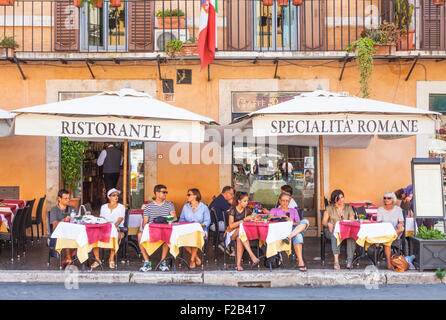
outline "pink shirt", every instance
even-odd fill
[[[281,217],[285,215],[288,211],[290,213],[290,217],[292,218],[294,222],[299,222],[300,220],[299,215],[296,209],[292,208],[288,208],[288,210],[287,211],[283,211],[280,207],[278,208],[274,208],[270,210],[270,215],[277,217]]]

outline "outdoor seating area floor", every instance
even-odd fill
[[[11,249],[9,245],[6,246],[2,243],[0,247],[0,270],[59,270],[59,260],[55,258],[51,258],[50,266],[47,266],[48,256],[48,248],[46,244],[47,238],[40,238],[40,240],[34,240],[33,246],[29,240],[25,255],[20,251],[20,258],[15,257],[13,262],[11,262]],[[305,263],[308,269],[333,269],[333,258],[328,241],[326,247],[326,255],[325,265],[321,265],[320,252],[320,238],[305,238],[305,242],[303,251]],[[129,246],[129,263],[123,263],[118,251],[117,271],[139,271],[143,261],[142,257],[139,257],[133,248]],[[207,259],[204,257],[204,271],[224,270],[223,253],[220,249],[217,249],[217,261],[215,262],[214,248],[209,245]],[[293,254],[288,257],[283,251],[283,266],[277,270],[297,270],[297,262],[296,258]],[[109,271],[107,259],[109,250],[101,250],[103,262],[103,271]],[[151,258],[153,269],[157,265],[160,260],[161,252],[160,248]],[[234,258],[226,255],[227,270],[235,270],[235,265]],[[245,250],[243,261],[243,266],[245,270],[251,270],[250,260]],[[355,265],[354,269],[363,269],[371,263],[365,258],[359,260],[359,265]],[[340,258],[341,269],[345,269],[346,261],[346,253],[342,246]],[[187,271],[187,267],[183,265],[177,259],[177,271]],[[262,261],[254,270],[269,270]],[[181,250],[180,253],[186,261],[189,261],[189,255],[185,250]],[[386,264],[385,260],[380,260],[378,266],[379,269],[386,269]],[[192,270],[202,271],[201,266]],[[257,248],[253,248],[253,252],[257,255]],[[76,266],[81,267],[77,261]]]

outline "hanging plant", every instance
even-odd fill
[[[375,42],[371,39],[367,37],[362,37],[349,45],[345,50],[350,53],[357,49],[357,58],[358,68],[360,72],[360,81],[362,96],[364,98],[370,98],[370,79],[372,74],[373,68],[373,60],[374,46]]]
[[[85,141],[77,141],[71,140],[65,137],[61,137],[61,163],[62,179],[64,187],[73,193],[77,186],[79,181],[81,178],[82,164],[84,156],[84,150],[88,147],[88,143]]]
[[[302,5],[302,2],[304,1],[300,0],[293,0],[293,5],[298,6]]]

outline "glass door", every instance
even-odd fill
[[[254,18],[255,46],[256,50],[275,51],[298,50],[298,15],[299,7],[292,5],[290,0],[287,6],[279,6],[276,1],[273,6],[264,6],[263,1],[259,1],[257,5],[254,6]]]
[[[129,142],[129,159],[128,157],[129,165],[129,204],[130,208],[134,209],[141,208],[144,201],[144,142]]]
[[[110,6],[108,1],[104,1],[101,9],[85,3],[81,11],[81,50],[92,51],[124,51],[127,47],[127,32],[126,23],[127,19],[126,12],[126,6],[123,0],[120,7],[114,7]]]

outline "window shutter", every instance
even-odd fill
[[[326,5],[325,0],[304,0],[301,6],[301,50],[308,50],[313,51],[325,50],[325,33],[326,29],[325,20],[325,9]]]
[[[53,7],[54,13],[54,49],[57,51],[79,51],[79,9],[73,5],[73,2],[69,0],[56,0]]]
[[[252,50],[252,3],[258,4],[258,1],[244,0],[225,0],[225,6],[224,11],[226,17],[227,25],[225,37],[226,37],[226,46],[225,50],[232,51],[248,51]],[[219,10],[224,9],[220,5]]]
[[[421,49],[428,49],[437,50],[445,48],[445,11],[446,9],[444,5],[442,6],[434,5],[432,0],[422,0],[422,17],[421,21],[422,25],[422,38]]]
[[[128,32],[129,36],[128,43],[129,47],[129,51],[154,51],[154,22],[155,16],[154,1],[142,0],[134,0],[128,2],[129,22],[129,28]]]

